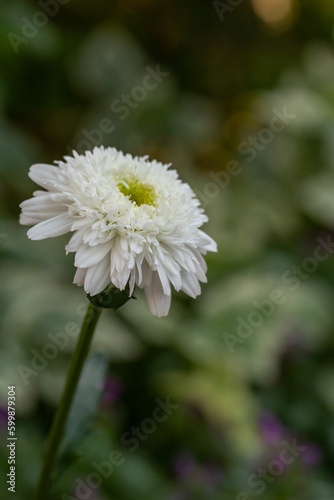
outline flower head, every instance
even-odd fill
[[[111,283],[122,291],[129,282],[131,296],[136,285],[144,289],[151,312],[158,317],[168,315],[171,299],[171,284],[177,290],[182,290],[193,298],[201,293],[199,281],[206,282],[206,265],[202,256],[208,251],[217,251],[216,244],[209,236],[199,229],[207,219],[189,185],[181,182],[176,171],[157,161],[149,161],[147,157],[132,157],[113,148],[96,147],[93,151],[80,155],[73,151],[73,157],[67,156],[61,161],[56,162],[57,166],[45,164],[36,164],[31,167],[29,173],[30,178],[45,190],[34,191],[32,198],[22,203],[21,224],[34,226],[27,231],[30,239],[39,240],[72,232],[72,236],[66,247],[66,253],[75,252],[75,265],[77,269],[74,280],[77,285],[84,286],[85,291],[93,296],[101,292]]]

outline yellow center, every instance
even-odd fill
[[[120,192],[124,195],[129,197],[130,201],[134,203],[138,206],[145,205],[155,205],[156,198],[156,194],[155,189],[152,185],[140,183],[135,179],[126,179],[126,181],[122,181],[118,183],[118,187]]]

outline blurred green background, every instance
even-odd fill
[[[176,293],[167,319],[152,318],[141,292],[115,316],[105,310],[93,345],[101,368],[108,361],[102,397],[92,431],[78,443],[78,455],[45,498],[107,500],[222,500],[334,500],[333,462],[334,458],[334,261],[332,244],[334,216],[334,117],[333,0],[276,0],[176,1],[128,0],[113,2],[0,0],[0,41],[1,247],[0,434],[1,499],[14,497],[7,490],[7,385],[17,385],[17,500],[29,499],[39,471],[43,447],[61,391],[75,340],[73,335],[62,348],[44,349],[67,328],[81,324],[86,299],[83,290],[71,284],[74,274],[73,255],[65,257],[64,247],[68,237],[38,242],[28,240],[25,228],[18,225],[19,204],[36,189],[26,174],[32,162],[52,163],[73,149],[84,150],[102,144],[169,163],[193,186],[211,220],[204,229],[219,243],[219,253],[208,257],[208,283],[202,287],[202,294],[196,301]],[[178,405],[163,422],[148,422],[157,407],[157,398]],[[114,449],[120,451],[123,463],[98,476],[92,462],[106,462]],[[296,444],[302,448],[288,453],[289,463],[281,463],[282,451]],[[141,437],[127,443],[134,426],[141,427]],[[324,249],[315,253],[320,241]]]

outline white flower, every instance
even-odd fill
[[[205,233],[198,228],[208,220],[189,185],[181,182],[175,170],[168,170],[169,166],[155,161],[149,161],[147,157],[134,157],[111,148],[96,148],[82,156],[73,151],[73,157],[67,156],[55,166],[46,164],[36,164],[31,167],[29,173],[30,178],[44,189],[33,192],[34,197],[22,203],[21,224],[34,226],[28,230],[29,239],[38,240],[58,236],[70,232],[74,233],[66,247],[67,253],[76,252],[75,259],[76,273],[73,281],[92,296],[101,292],[111,283],[122,291],[129,282],[131,296],[135,285],[144,289],[151,313],[159,317],[168,315],[171,299],[171,283],[177,291],[182,290],[194,299],[201,292],[199,281],[206,282],[206,265],[202,256],[208,251],[217,251],[216,243]]]

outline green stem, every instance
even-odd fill
[[[76,348],[71,360],[64,391],[59,404],[46,447],[43,464],[38,483],[33,500],[45,500],[50,483],[52,472],[57,459],[62,436],[73,399],[81,373],[86,358],[88,353],[95,328],[102,310],[89,303],[86,314]]]

